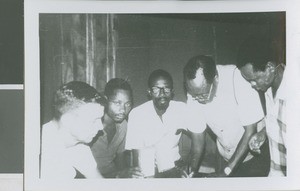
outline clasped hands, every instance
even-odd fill
[[[179,173],[181,178],[193,178],[194,174],[194,173],[191,168],[189,164],[188,166],[188,163],[181,159],[175,162],[175,169],[178,170]]]
[[[261,131],[253,135],[250,139],[248,144],[251,151],[255,153],[260,154],[261,152],[260,147],[262,146],[266,139],[266,133],[265,131]]]

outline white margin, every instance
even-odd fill
[[[24,86],[22,85],[17,84],[19,85],[16,84],[6,84],[4,85],[0,85],[0,90],[23,90],[24,88]]]

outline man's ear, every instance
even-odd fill
[[[171,97],[173,100],[175,93],[175,91],[173,87],[172,86],[171,93]]]
[[[151,91],[148,87],[147,92],[147,97],[150,101],[152,98]]]

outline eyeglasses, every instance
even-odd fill
[[[172,90],[172,88],[166,87],[161,87],[153,86],[155,87],[151,87],[151,91],[155,94],[159,94],[161,90],[163,90],[165,94],[170,94]]]
[[[211,96],[212,89],[213,85],[213,83],[211,83],[210,88],[208,93],[204,93],[193,96],[193,99],[199,102],[200,103],[206,103],[210,100]]]

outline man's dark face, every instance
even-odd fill
[[[251,85],[255,90],[263,92],[266,92],[271,85],[274,79],[275,75],[275,69],[274,65],[270,64],[267,65],[265,71],[254,71],[253,65],[250,63],[248,63],[240,69],[242,75]]]
[[[121,123],[128,115],[132,108],[132,99],[131,94],[129,91],[120,89],[116,89],[118,90],[114,90],[114,94],[108,98],[108,103],[106,109],[106,113],[113,121],[117,123]]]
[[[157,110],[164,111],[168,108],[170,100],[172,99],[173,93],[173,84],[166,78],[162,76],[158,77],[151,83],[151,86],[149,90],[149,94],[151,98],[153,101],[154,105]]]

